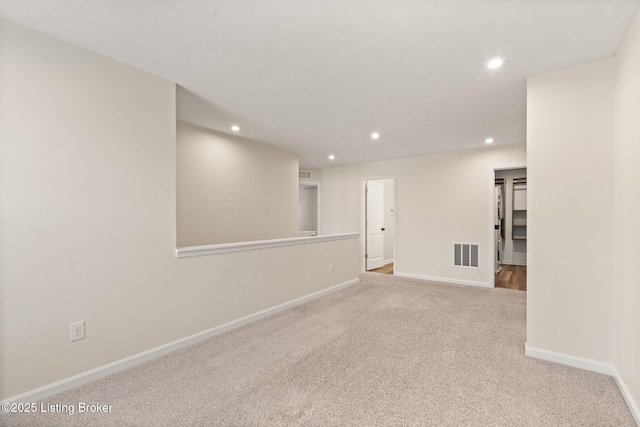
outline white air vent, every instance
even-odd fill
[[[463,243],[454,243],[454,266],[472,268],[479,268],[478,256],[479,250],[479,244]]]
[[[299,179],[311,179],[311,172],[309,171],[299,171]]]

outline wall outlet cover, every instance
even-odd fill
[[[75,341],[86,338],[85,337],[85,322],[83,321],[79,321],[81,322],[77,322],[70,324],[71,340],[72,342]]]

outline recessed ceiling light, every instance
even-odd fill
[[[375,140],[379,139],[380,138],[380,134],[377,132],[375,132],[371,134],[371,138]]]
[[[240,130],[240,127],[236,125],[233,125],[231,128],[232,131],[237,132]]]
[[[489,60],[486,65],[488,69],[496,69],[502,66],[504,62],[504,60],[500,58],[494,58],[490,60]]]
[[[494,139],[490,137],[486,139],[485,138],[485,143],[490,144],[494,142]]]
[[[328,159],[332,161],[335,160],[335,156],[332,154],[328,156]]]

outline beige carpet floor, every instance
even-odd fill
[[[246,326],[44,400],[46,405],[74,405],[76,413],[0,415],[1,426],[580,426],[636,426],[612,377],[525,357],[525,293],[506,289],[486,289],[424,282],[365,272],[360,283]],[[110,413],[78,414],[79,403],[112,405]]]

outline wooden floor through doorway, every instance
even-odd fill
[[[393,268],[394,264],[393,263],[389,263],[382,267],[377,269],[371,270],[369,271],[376,273],[389,274],[393,274]]]
[[[526,291],[526,266],[502,265],[501,272],[495,276],[495,287]]]

